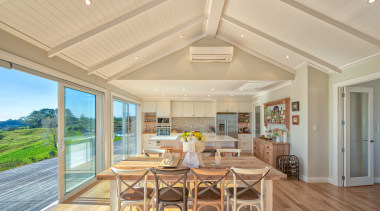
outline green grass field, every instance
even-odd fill
[[[24,129],[11,131],[7,132],[3,132],[0,137],[0,171],[2,171],[18,167],[24,165],[36,162],[53,157],[58,155],[58,153],[54,146],[50,145],[48,141],[43,139],[45,128],[38,128],[36,129]],[[55,151],[54,156],[49,152]]]

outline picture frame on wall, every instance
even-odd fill
[[[297,102],[292,102],[292,111],[299,111],[299,101],[295,101]]]
[[[299,125],[299,115],[293,115],[292,118],[292,124],[295,125]]]

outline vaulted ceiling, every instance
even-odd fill
[[[125,75],[193,43],[205,37],[220,39],[253,55],[282,68],[291,71],[306,63],[312,64],[329,73],[338,73],[348,66],[380,54],[380,1],[369,5],[366,0],[238,0],[99,0],[92,0],[91,6],[80,0],[0,0],[0,24],[1,28],[45,50],[48,57],[58,56],[85,69],[90,74],[95,74],[109,81],[116,80]]]

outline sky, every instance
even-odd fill
[[[11,70],[0,67],[0,121],[4,121],[10,119],[17,119],[29,115],[32,111],[44,108],[49,108],[56,109],[58,106],[58,84],[57,82],[30,74],[15,70]],[[87,93],[68,88],[65,88],[65,106],[70,109],[75,116],[79,118],[82,114],[88,117],[94,117],[95,113],[95,96]],[[116,117],[120,117],[122,114],[122,103],[118,102],[115,102],[114,112]],[[129,107],[131,117],[136,115],[136,109],[134,105],[130,106]]]
[[[58,83],[53,81],[16,70],[11,70],[0,67],[0,121],[11,119],[18,119],[21,117],[29,115],[32,111],[44,108],[51,108],[56,109],[58,102]]]

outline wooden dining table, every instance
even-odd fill
[[[265,210],[273,210],[273,180],[286,180],[288,176],[253,156],[244,156],[240,157],[223,157],[220,165],[214,165],[215,161],[214,157],[203,157],[205,167],[201,167],[199,168],[212,169],[225,169],[233,167],[237,168],[254,169],[261,169],[267,167],[271,168],[265,179]],[[132,157],[118,163],[113,167],[120,169],[139,169],[156,167],[162,165],[162,158],[154,157],[149,158],[139,157]],[[96,176],[98,180],[110,180],[110,210],[113,211],[119,210],[120,206],[120,202],[118,201],[116,176],[111,172],[110,167]],[[141,175],[123,175],[120,179],[133,181],[138,179]],[[260,175],[245,175],[242,177],[246,180],[255,180],[260,179]],[[194,181],[194,176],[190,172],[186,180],[190,181]],[[182,158],[176,168],[176,169],[187,168],[182,165]],[[231,172],[225,179],[231,181],[234,179]],[[148,180],[154,181],[154,177],[151,172],[148,176]]]

